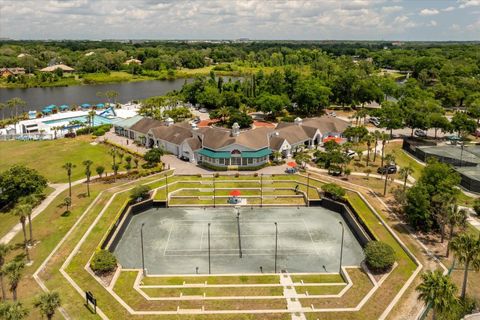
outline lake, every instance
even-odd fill
[[[128,82],[105,84],[79,85],[77,86],[38,88],[14,88],[12,89],[0,88],[0,102],[5,102],[14,97],[18,97],[27,102],[27,106],[24,110],[41,110],[46,106],[52,104],[61,105],[65,104],[70,105],[80,105],[84,103],[94,104],[102,102],[106,102],[104,98],[97,97],[97,92],[104,92],[110,90],[114,90],[120,93],[117,102],[125,102],[142,99],[152,96],[163,95],[170,91],[179,90],[186,81],[191,81],[194,79],[176,79],[174,80],[154,80],[134,82]]]

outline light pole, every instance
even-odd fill
[[[342,230],[341,244],[340,257],[339,272],[341,275],[341,270],[343,257],[343,253],[344,237],[344,231],[345,231],[343,223],[340,220],[339,222],[340,226],[341,224]]]
[[[277,273],[277,257],[278,239],[278,227],[277,222],[274,222],[275,226],[275,249],[274,266],[274,272]]]
[[[238,232],[239,248],[239,257],[242,258],[243,253],[242,255],[241,238],[240,223],[239,221],[240,211],[241,210],[237,209],[237,224]]]
[[[143,235],[143,231],[144,223],[142,223],[140,231],[141,243],[141,249],[142,265],[142,269],[143,275],[145,278],[146,274],[145,269],[144,252],[144,246]]]
[[[208,223],[208,270],[210,275],[211,273],[211,258],[210,241],[210,225],[212,224]]]
[[[263,207],[263,172],[261,175],[261,207]]]

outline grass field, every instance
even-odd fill
[[[115,190],[105,192],[68,237],[40,274],[47,287],[59,291],[62,297],[63,305],[69,314],[82,319],[98,319],[83,306],[83,298],[68,284],[59,271],[60,267],[101,211],[105,208],[104,214],[98,221],[67,268],[67,272],[83,290],[93,291],[99,302],[99,306],[109,317],[117,319],[127,319],[131,318],[127,311],[114,300],[106,291],[83,267],[101,241],[105,233],[115,220],[128,197],[128,192],[118,194],[110,205],[106,206],[114,192],[125,190],[141,182],[137,181],[125,186],[115,187]],[[65,195],[60,195],[50,207],[35,220],[34,236],[40,241],[32,250],[34,264],[25,271],[25,279],[21,281],[20,297],[29,307],[32,299],[40,290],[29,275],[34,271],[57,244],[99,192],[114,185],[95,184],[91,199],[81,196],[84,191],[82,186],[75,187],[75,207],[70,216],[62,217],[62,209],[57,206]],[[382,287],[359,313],[346,314],[337,312],[317,314],[315,318],[342,319],[357,319],[376,318],[386,305],[404,284],[405,278],[409,276],[413,266],[408,257],[406,261],[402,261]],[[236,315],[183,316],[137,316],[138,319],[203,319],[209,320],[226,319],[291,319],[289,314],[249,314],[240,316]],[[362,217],[380,239],[390,241],[391,237],[367,208],[350,194],[349,199],[357,202],[351,204],[362,210]],[[211,310],[222,308],[243,309],[253,307],[264,308],[263,302],[250,301],[241,303],[222,302],[209,302],[205,307]],[[115,291],[129,299],[135,307],[142,305],[144,300],[140,301],[133,291],[126,289],[133,279],[128,277],[116,285]],[[285,299],[279,299],[272,303],[267,304],[269,308],[284,308]],[[324,289],[318,287],[312,290],[327,293],[337,290],[329,286]],[[278,283],[278,277],[269,278],[265,276],[261,281]],[[323,279],[327,282],[335,282],[343,280],[337,276]],[[153,188],[163,186],[164,178],[151,184]],[[296,176],[286,176],[285,179],[306,181],[306,179]],[[198,307],[195,303],[182,303],[183,308]],[[179,180],[198,180],[202,178],[186,177],[178,177]],[[183,279],[170,279],[170,284],[183,283]],[[141,180],[145,182],[151,182],[160,177],[156,176]],[[152,308],[158,309],[158,303],[146,305],[147,309]],[[248,278],[239,278],[240,283],[252,281]],[[227,281],[222,278],[208,281],[210,282]],[[404,259],[404,255],[398,251],[398,259]],[[21,235],[17,235],[15,242],[21,242]],[[321,186],[319,182],[311,181],[312,185]],[[177,304],[169,305],[165,308],[176,308]],[[278,180],[284,177],[271,177]],[[308,280],[303,275],[302,280]],[[36,319],[33,314],[30,319]],[[161,279],[152,277],[147,279]],[[398,245],[393,249],[398,250]]]
[[[61,167],[67,162],[71,162],[76,165],[72,173],[72,181],[84,178],[84,167],[81,162],[88,159],[93,161],[92,171],[95,176],[95,166],[101,165],[105,167],[107,172],[111,172],[111,157],[108,153],[109,148],[103,144],[91,145],[92,140],[90,136],[81,136],[74,139],[64,139],[44,141],[4,141],[0,142],[0,171],[5,170],[15,164],[23,165],[37,170],[48,179],[50,183],[62,183],[68,181],[66,171]]]
[[[411,175],[417,180],[420,176],[424,166],[415,160],[410,156],[401,148],[403,142],[389,142],[385,147],[385,154],[389,153],[395,155],[395,162],[401,167],[405,167],[409,165],[412,167],[414,171]]]

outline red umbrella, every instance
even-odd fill
[[[235,189],[236,190],[232,190],[229,194],[231,196],[232,196],[236,197],[241,195],[241,192],[240,191]]]
[[[293,168],[297,166],[297,163],[293,161],[287,163],[288,166]]]

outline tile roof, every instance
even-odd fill
[[[132,126],[130,127],[130,131],[131,130],[145,134],[147,134],[150,129],[164,125],[163,124],[163,123],[157,120],[156,120],[149,118],[143,118]]]

